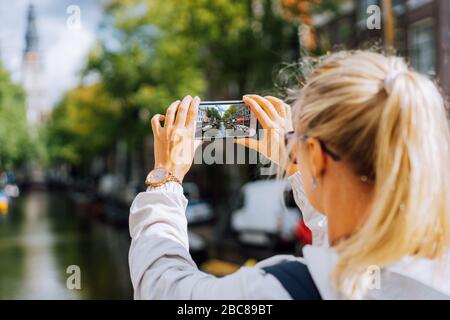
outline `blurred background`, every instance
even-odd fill
[[[131,299],[132,293],[127,257],[130,240],[127,227],[129,206],[136,194],[144,189],[143,180],[153,164],[153,147],[149,119],[153,114],[163,112],[170,103],[188,94],[198,95],[204,100],[235,100],[248,93],[272,94],[284,97],[289,87],[299,86],[313,65],[314,57],[342,49],[371,49],[405,56],[417,70],[438,81],[446,98],[450,95],[450,0],[444,0],[125,0],[89,1],[85,0],[0,0],[0,299]],[[258,164],[195,164],[186,178],[184,189],[189,202],[187,213],[192,256],[201,269],[220,276],[233,272],[243,264],[251,265],[260,260],[281,253],[301,254],[301,247],[312,240],[310,233],[303,223],[288,185],[260,173],[268,161],[261,160]],[[81,288],[72,290],[66,285],[71,273],[69,266],[79,266]]]

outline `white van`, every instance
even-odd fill
[[[290,184],[286,181],[271,180],[263,180],[247,183],[242,187],[243,207],[234,212],[232,216],[232,229],[237,232],[240,241],[247,244],[266,246],[273,246],[275,242],[281,241],[286,242],[294,240],[294,231],[301,217],[300,212],[293,200],[289,201],[284,201],[286,193],[291,190]]]

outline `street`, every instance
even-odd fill
[[[221,121],[216,125],[212,125],[208,124],[203,126],[203,128],[201,124],[197,124],[195,136],[198,137],[206,136],[207,137],[233,137],[246,136],[249,130],[248,126],[242,125],[234,125]]]

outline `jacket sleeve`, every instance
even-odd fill
[[[135,299],[290,299],[289,295],[273,276],[264,272],[260,267],[243,267],[233,274],[220,278],[210,275],[199,270],[189,254],[189,245],[185,212],[187,205],[187,201],[182,192],[182,188],[179,184],[172,182],[157,188],[150,188],[145,192],[138,194],[133,203],[130,210],[130,232],[132,239],[129,255],[130,272],[133,286]]]

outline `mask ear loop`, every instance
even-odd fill
[[[313,176],[310,183],[312,189],[316,189],[317,185],[316,180]]]

